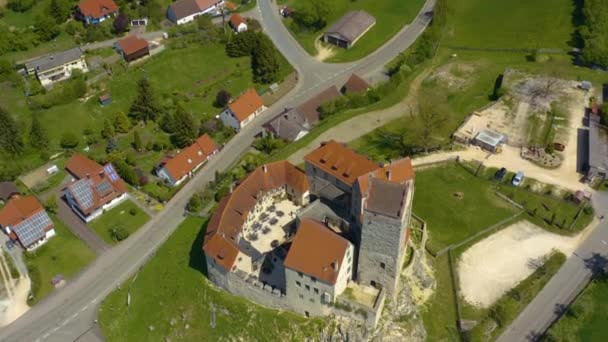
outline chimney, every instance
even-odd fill
[[[334,272],[338,272],[339,267],[339,263],[336,261],[335,261],[331,263],[331,266]]]
[[[391,181],[391,172],[390,170],[386,170],[386,174],[387,180]]]
[[[187,161],[190,165],[192,163],[192,159],[189,158]]]
[[[262,168],[265,174],[266,172],[267,174],[267,166],[265,163],[262,167]]]

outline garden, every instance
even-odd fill
[[[107,244],[114,245],[127,238],[134,233],[140,228],[149,220],[149,216],[132,201],[130,199],[109,210],[89,224],[89,227],[93,229]]]

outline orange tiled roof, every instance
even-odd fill
[[[379,165],[350,149],[343,144],[330,140],[304,157],[305,161],[311,164],[327,173],[332,175],[346,184],[353,185],[358,177],[380,168]]]
[[[317,221],[310,219],[305,219],[301,221],[284,263],[286,267],[316,278],[328,284],[335,284],[345,254],[349,246],[349,242],[345,239],[332,231],[323,224]]]
[[[79,179],[99,173],[103,167],[94,161],[79,153],[76,153],[66,162],[65,167],[68,171]]]
[[[246,23],[246,21],[243,17],[236,13],[231,16],[229,21],[230,21],[231,26],[236,29],[241,24]]]
[[[125,55],[130,55],[143,49],[148,48],[148,41],[144,39],[138,37],[134,35],[131,35],[127,37],[118,41],[117,43]]]
[[[383,180],[395,183],[402,183],[415,177],[413,166],[410,158],[404,158],[389,164],[388,164],[367,174],[359,176],[357,180],[361,194],[365,195],[369,189],[369,182],[370,178]]]
[[[105,15],[107,15],[118,11],[118,7],[113,0],[84,0],[79,3],[79,7],[80,11],[83,15],[95,18],[99,18]]]
[[[219,149],[209,135],[205,134],[197,139],[193,144],[179,152],[175,157],[167,159],[164,164],[164,167],[174,179],[177,181],[190,172],[209,157],[209,156]]]
[[[209,222],[203,245],[203,249],[207,255],[213,257],[217,263],[229,270],[233,267],[238,252],[237,241],[244,222],[249,212],[257,202],[257,198],[261,193],[287,185],[304,194],[308,189],[308,182],[304,172],[286,161],[279,161],[259,167],[244,179],[242,183],[220,202],[218,208]]]
[[[264,105],[261,98],[254,89],[250,88],[238,98],[234,101],[228,106],[235,116],[241,122],[245,120],[257,110]]]
[[[17,195],[11,198],[8,202],[5,207],[0,210],[0,223],[3,227],[10,226],[14,226],[44,209],[38,200],[33,196],[28,196],[22,197]]]

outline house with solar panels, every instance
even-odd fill
[[[86,222],[90,222],[101,215],[106,211],[118,205],[128,197],[126,184],[117,173],[111,163],[109,163],[103,166],[81,154],[75,154],[67,161],[65,168],[73,177],[72,181],[66,188],[64,193],[66,201],[77,215]]]
[[[26,250],[31,251],[46,243],[49,239],[55,235],[54,224],[36,197],[32,196],[26,196],[14,195],[0,211],[0,227],[9,237],[12,241],[17,242]]]

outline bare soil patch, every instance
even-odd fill
[[[461,90],[469,86],[471,82],[474,78],[470,76],[478,69],[474,65],[459,63],[448,63],[435,70],[427,79],[429,81],[437,81],[450,90]]]
[[[336,54],[336,52],[335,48],[334,48],[322,43],[320,39],[319,38],[315,40],[315,47],[317,51],[317,55],[315,57],[316,60],[320,61],[324,61],[331,58],[332,57]]]

